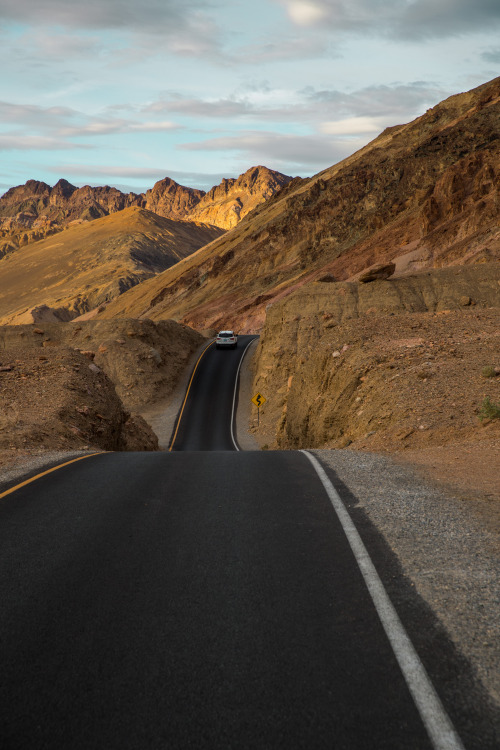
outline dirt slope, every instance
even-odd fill
[[[347,280],[377,262],[395,261],[397,276],[424,268],[437,268],[454,264],[479,263],[500,257],[499,200],[500,144],[500,77],[468,93],[449,98],[408,125],[390,128],[358,153],[309,180],[295,180],[245,217],[231,232],[168,271],[121,297],[102,314],[106,316],[143,315],[156,319],[174,317],[197,327],[228,325],[242,331],[259,330],[263,324],[266,306],[307,282],[327,274],[334,280]]]
[[[192,353],[204,339],[200,334],[172,321],[166,321],[156,324],[150,321],[121,320],[113,321],[7,326],[0,327],[0,464],[7,462],[19,452],[95,448],[110,450],[154,450],[158,448],[157,436],[137,413],[146,404],[150,405],[169,396],[176,386]]]
[[[125,411],[110,379],[85,356],[68,347],[54,347],[47,349],[13,347],[0,352],[0,461],[20,450],[27,449],[34,451],[88,449],[113,450],[158,450],[158,442],[155,435],[142,418]]]
[[[97,220],[72,227],[52,237],[26,246],[0,259],[0,323],[22,323],[50,319],[68,320],[113,298],[132,286],[166,269],[222,233],[216,228],[162,218],[146,210],[132,207]]]

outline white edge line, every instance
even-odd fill
[[[235,386],[233,396],[232,410],[231,417],[231,438],[236,450],[241,452],[241,450],[236,441],[234,433],[234,423],[235,407],[238,387],[240,370],[245,356],[248,349],[256,340],[254,337],[247,345],[240,359],[239,365],[237,371],[235,381]]]
[[[442,704],[428,675],[388,595],[359,534],[344,504],[318,460],[307,451],[302,450],[314,467],[326,491],[343,528],[369,592],[407,684],[435,750],[465,750],[463,745]]]

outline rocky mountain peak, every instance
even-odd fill
[[[201,199],[189,218],[198,221],[211,224],[226,229],[230,229],[236,226],[243,217],[290,182],[293,178],[261,166],[251,168],[237,178],[223,179],[220,184],[214,187]]]
[[[167,176],[158,182],[142,196],[144,207],[153,212],[168,218],[181,219],[185,219],[189,213],[199,202],[201,198],[205,195],[204,191],[182,186]]]
[[[68,198],[78,189],[70,183],[65,179],[61,178],[51,190],[51,195],[58,195],[64,198]]]

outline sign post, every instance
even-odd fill
[[[257,408],[258,410],[258,427],[260,423],[260,407],[266,402],[266,398],[261,394],[258,392],[251,400]]]

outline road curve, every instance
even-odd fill
[[[236,381],[239,365],[247,347],[257,336],[243,335],[238,337],[237,349],[216,349],[215,344],[209,345],[204,351],[195,366],[181,410],[173,432],[173,437],[169,447],[170,451],[199,451],[226,450],[233,451],[237,449],[232,434],[233,407]]]

